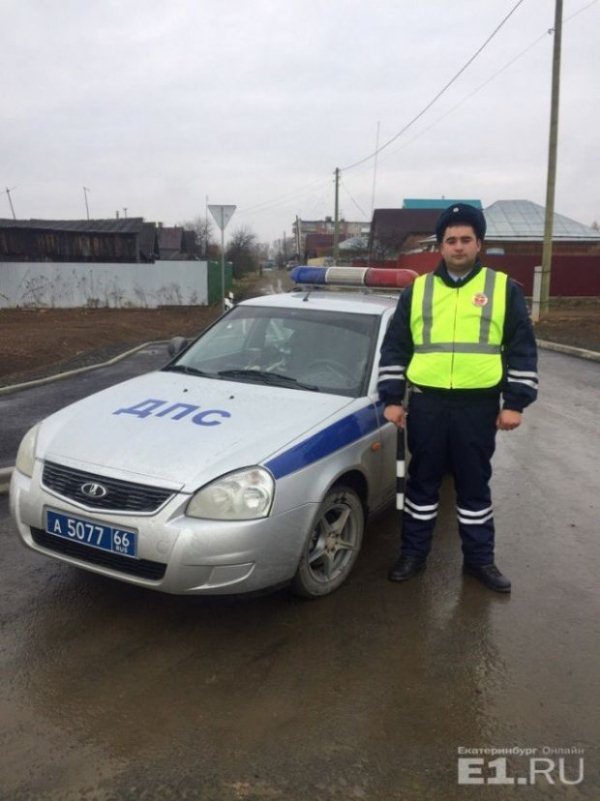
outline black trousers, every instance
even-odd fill
[[[494,560],[494,522],[489,483],[492,471],[491,461],[495,448],[496,422],[499,411],[499,398],[495,395],[464,399],[464,394],[458,396],[413,392],[409,403],[407,423],[407,442],[412,457],[408,469],[403,520],[402,553],[409,556],[426,557],[430,550],[439,503],[439,490],[445,472],[450,471],[454,478],[459,532],[461,537],[464,562],[471,564],[491,564]]]

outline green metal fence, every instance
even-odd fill
[[[209,305],[217,303],[222,299],[223,295],[221,281],[221,261],[208,261],[208,301]],[[233,270],[233,266],[231,262],[225,262],[225,281],[226,293],[232,289]]]

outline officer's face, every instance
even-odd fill
[[[473,267],[481,248],[481,241],[476,238],[473,228],[468,225],[447,226],[440,248],[441,254],[449,270],[454,273],[461,274],[469,272]]]

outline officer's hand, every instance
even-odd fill
[[[404,428],[406,414],[402,405],[389,405],[385,407],[383,412],[385,419],[394,424],[399,428]]]
[[[513,410],[503,409],[499,414],[497,420],[497,429],[504,431],[508,431],[516,429],[521,424],[522,418],[522,413]]]

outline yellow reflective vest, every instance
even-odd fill
[[[417,277],[413,285],[410,325],[414,348],[414,354],[407,371],[407,377],[413,384],[446,389],[482,389],[494,387],[501,381],[503,373],[502,356],[502,341],[506,308],[507,274],[483,268],[464,285],[453,287],[446,284],[441,277],[431,273]]]

